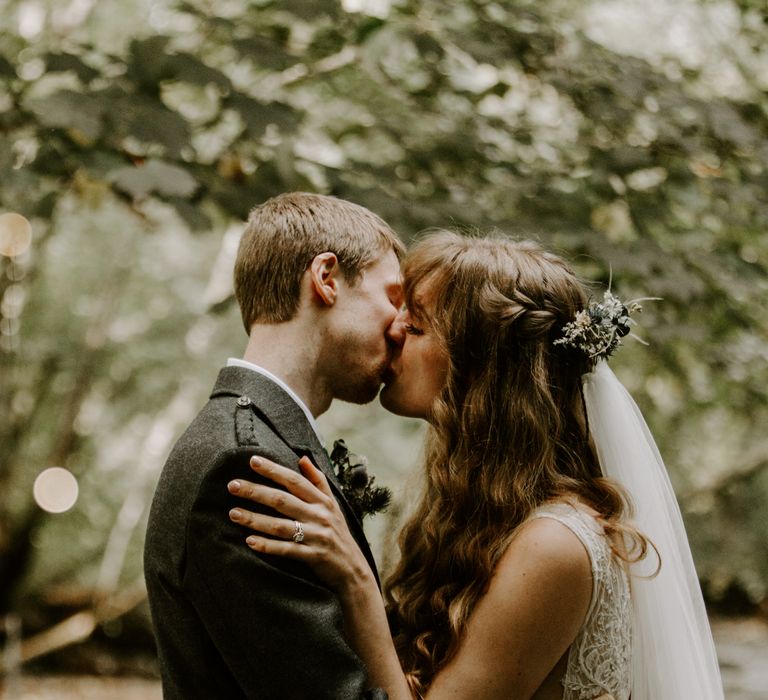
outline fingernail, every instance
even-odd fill
[[[241,485],[240,481],[236,480],[235,480],[228,482],[228,489],[231,491],[236,491],[240,489]]]
[[[231,519],[237,520],[238,518],[239,520],[242,515],[242,511],[238,508],[234,508],[229,511],[229,515]]]
[[[251,465],[256,466],[260,466],[261,462],[260,458],[256,456],[251,456],[250,461]]]
[[[246,543],[251,546],[257,543],[257,538],[253,536],[250,536],[246,538]]]

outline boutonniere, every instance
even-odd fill
[[[390,489],[373,485],[376,477],[368,475],[367,460],[364,456],[350,452],[343,439],[334,441],[330,459],[344,495],[361,522],[365,515],[373,514],[385,510],[390,504],[392,495]]]

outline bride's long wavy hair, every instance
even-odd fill
[[[543,250],[536,242],[466,236],[440,230],[425,237],[407,256],[403,267],[407,306],[419,315],[420,306],[429,306],[423,316],[443,345],[449,362],[446,383],[432,406],[425,455],[426,485],[421,501],[399,537],[401,559],[387,583],[388,610],[398,653],[412,688],[421,697],[438,671],[454,656],[468,620],[514,530],[542,503],[557,498],[575,498],[597,511],[619,557],[632,561],[643,557],[650,543],[627,522],[630,506],[620,488],[603,477],[589,435],[581,389],[582,377],[595,362],[580,352],[553,343],[589,300],[584,286],[561,258]]]

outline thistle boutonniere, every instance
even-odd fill
[[[343,439],[335,440],[330,455],[330,459],[344,495],[361,522],[365,515],[372,514],[385,510],[390,504],[392,495],[390,489],[373,485],[376,477],[368,475],[367,460],[364,456],[350,452]]]

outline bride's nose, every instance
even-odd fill
[[[404,312],[400,311],[395,317],[387,330],[387,337],[391,344],[399,348],[403,346],[406,334],[405,328],[406,328]]]

